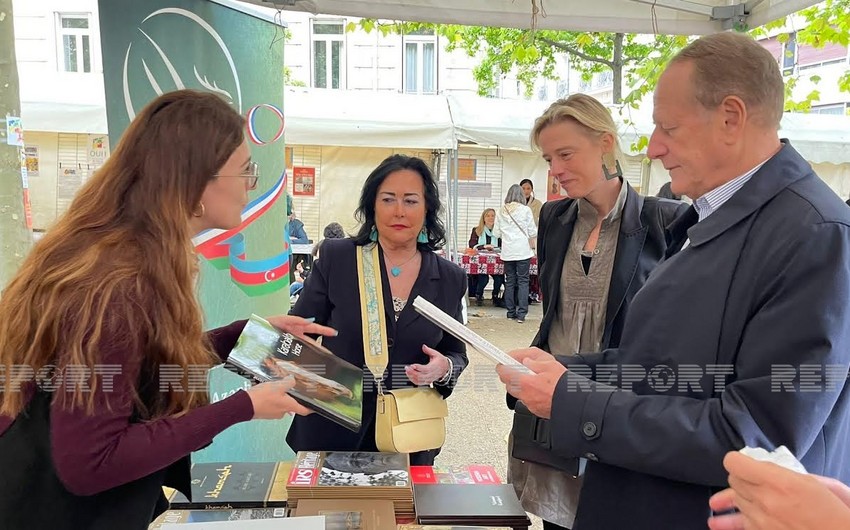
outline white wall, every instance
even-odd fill
[[[17,59],[22,101],[53,102],[82,105],[105,105],[97,0],[13,0]],[[61,41],[58,37],[59,13],[66,14],[89,15],[91,73],[63,71],[61,59]]]

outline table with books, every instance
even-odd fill
[[[410,466],[408,455],[393,453],[301,451],[292,462],[252,463],[217,463],[195,464],[192,469],[192,500],[171,489],[166,492],[171,507],[151,525],[150,530],[277,529],[299,529],[426,530],[430,528],[472,528],[527,529],[530,521],[518,501],[512,486],[501,482],[494,468],[482,465],[448,467],[432,466]]]

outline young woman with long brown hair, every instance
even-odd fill
[[[290,413],[309,413],[285,393],[291,383],[263,383],[210,405],[205,388],[193,388],[191,375],[224,359],[244,326],[244,320],[204,334],[201,311],[194,292],[198,263],[190,238],[201,230],[236,228],[258,174],[243,136],[244,118],[214,94],[184,90],[166,94],[153,101],[131,122],[115,152],[78,193],[68,211],[32,250],[0,299],[0,455],[0,528],[144,528],[165,507],[161,486],[166,483],[187,490],[190,453],[210,443],[215,435],[234,424],[253,419],[275,419]],[[272,317],[270,322],[291,332],[333,335],[334,331],[298,317]],[[183,371],[181,384],[165,384],[160,375],[166,367]]]

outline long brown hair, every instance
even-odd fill
[[[155,370],[162,365],[188,367],[212,364],[216,359],[204,337],[201,310],[196,298],[195,282],[198,266],[191,240],[190,217],[202,209],[200,202],[206,185],[243,141],[244,119],[217,95],[183,89],[162,95],[147,105],[130,124],[114,152],[77,194],[68,210],[34,247],[0,299],[0,367],[6,367],[5,385],[0,402],[0,414],[15,417],[23,408],[22,393],[14,390],[28,377],[13,373],[12,366],[25,366],[35,372],[50,367],[84,366],[90,369],[102,362],[101,350],[107,345],[112,351],[143,352],[143,359],[127,358],[127,363],[139,363],[143,369]],[[184,375],[184,386],[142,399],[138,388],[134,397],[138,410],[148,417],[180,414],[207,401],[206,392],[192,392]],[[81,384],[62,392],[61,398],[92,412],[98,385],[96,373],[90,373],[87,389]]]

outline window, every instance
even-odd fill
[[[92,37],[89,14],[58,14],[57,29],[57,43],[59,59],[58,66],[61,71],[70,72],[90,73],[92,69]]]
[[[344,29],[342,21],[331,21],[322,20],[313,22],[312,35],[313,68],[312,86],[317,88],[344,89],[345,60],[344,55]]]
[[[818,114],[843,115],[846,113],[846,103],[839,103],[841,104],[836,104],[817,106],[813,106],[811,109],[811,113]]]
[[[404,40],[404,91],[408,93],[427,94],[435,94],[437,90],[437,77],[436,72],[437,68],[436,39],[433,30],[419,30],[405,35]]]
[[[797,63],[797,52],[796,33],[790,33],[788,39],[784,44],[784,48],[781,65],[782,63],[783,75],[791,75],[794,73],[794,69]]]

